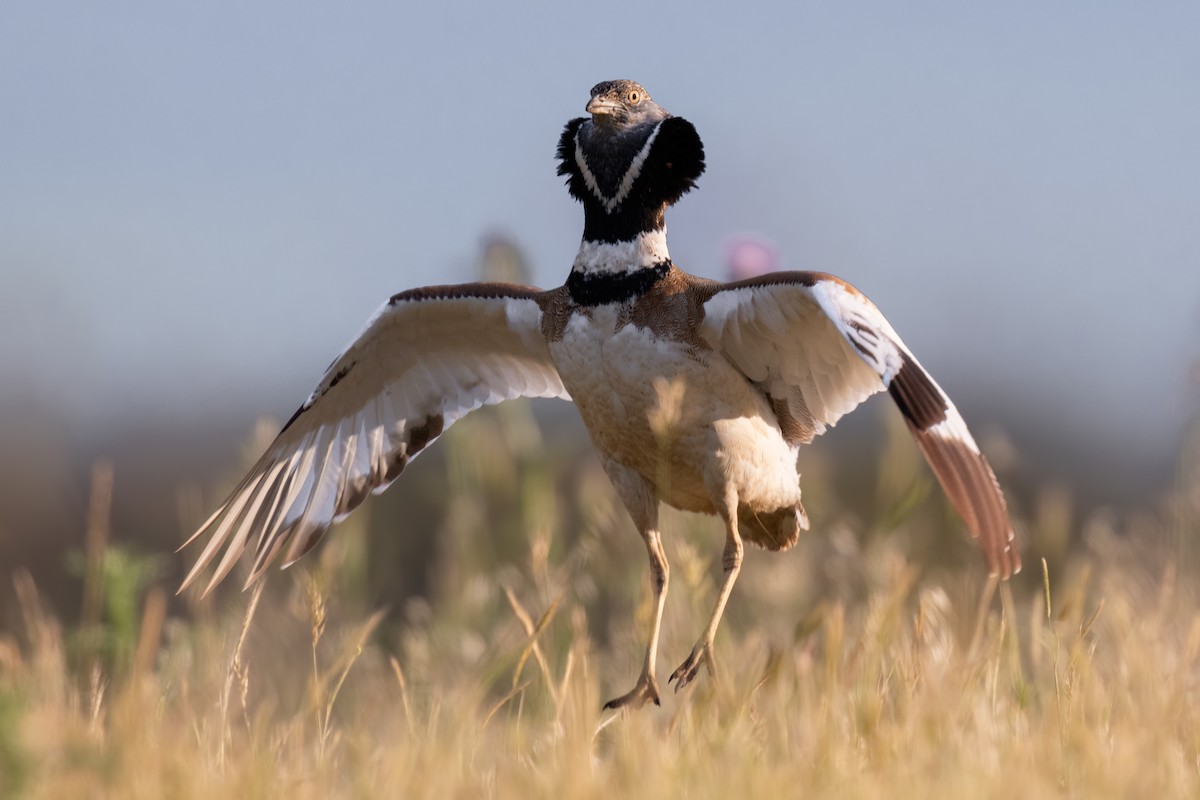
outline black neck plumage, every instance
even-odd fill
[[[573,301],[582,306],[594,306],[627,301],[645,293],[666,276],[672,267],[672,263],[668,260],[658,264],[628,272],[616,273],[587,273],[572,271],[567,280],[567,287]]]
[[[681,118],[669,117],[640,139],[630,138],[628,152],[621,152],[619,143],[598,144],[593,137],[589,152],[585,152],[578,136],[587,119],[575,119],[566,125],[558,145],[559,174],[566,177],[569,193],[584,205],[585,215],[582,248],[566,284],[573,301],[584,306],[623,302],[645,293],[670,272],[672,265],[665,245],[665,211],[693,187],[705,168],[703,146],[692,124]]]
[[[583,239],[592,242],[617,243],[632,240],[641,234],[663,229],[665,225],[665,217],[666,203],[660,203],[654,206],[625,205],[610,213],[598,202],[589,199],[583,202],[585,213]]]
[[[644,144],[634,139],[630,141],[630,150],[618,159],[609,151],[582,153],[579,144],[580,129],[589,121],[585,118],[572,119],[565,127],[557,146],[558,174],[565,177],[570,194],[585,205],[585,238],[594,241],[617,241],[628,238],[628,234],[662,227],[663,212],[693,188],[705,168],[703,145],[693,125],[683,118],[671,117],[656,125],[652,143]],[[586,176],[578,157],[581,153],[593,172]],[[632,183],[621,188],[627,180]]]

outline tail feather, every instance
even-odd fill
[[[793,507],[787,507],[768,512],[757,512],[744,506],[739,508],[738,513],[739,532],[745,540],[772,551],[784,551],[795,545],[799,538],[800,531],[809,529],[808,517],[802,505],[798,504]]]

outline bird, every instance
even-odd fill
[[[827,272],[776,272],[724,283],[688,274],[674,263],[667,248],[665,212],[695,187],[706,166],[703,143],[692,123],[667,111],[637,82],[616,79],[593,86],[583,115],[566,123],[557,144],[557,171],[584,212],[582,240],[564,285],[551,290],[494,282],[428,286],[390,296],[354,341],[331,363],[315,388],[228,497],[184,545],[208,537],[180,592],[213,567],[206,593],[223,580],[245,553],[253,552],[247,588],[281,556],[286,567],[311,550],[327,529],[391,483],[455,421],[474,409],[518,397],[550,397],[573,401],[605,471],[647,549],[653,609],[643,665],[632,690],[605,703],[607,710],[661,703],[655,663],[670,575],[659,524],[660,505],[718,516],[724,525],[723,576],[711,615],[690,653],[668,679],[677,692],[695,679],[702,665],[714,668],[713,640],[742,565],[745,541],[773,551],[787,551],[810,525],[801,500],[798,451],[873,394],[888,392],[943,490],[981,548],[990,573],[1006,579],[1021,569],[1004,493],[959,412],[873,303],[852,285]]]

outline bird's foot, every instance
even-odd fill
[[[604,704],[603,710],[617,709],[628,707],[635,709],[641,708],[648,702],[652,702],[656,705],[661,706],[657,682],[654,676],[647,673],[643,673],[632,690],[624,695],[613,699]]]
[[[674,682],[676,693],[690,683],[696,676],[702,664],[706,664],[711,672],[715,673],[715,663],[711,641],[701,641],[696,644],[688,658],[673,672],[668,681],[670,683]]]

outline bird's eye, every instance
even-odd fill
[[[635,105],[639,103],[641,99],[641,95],[636,91],[631,91],[627,96],[628,101],[630,104]]]

